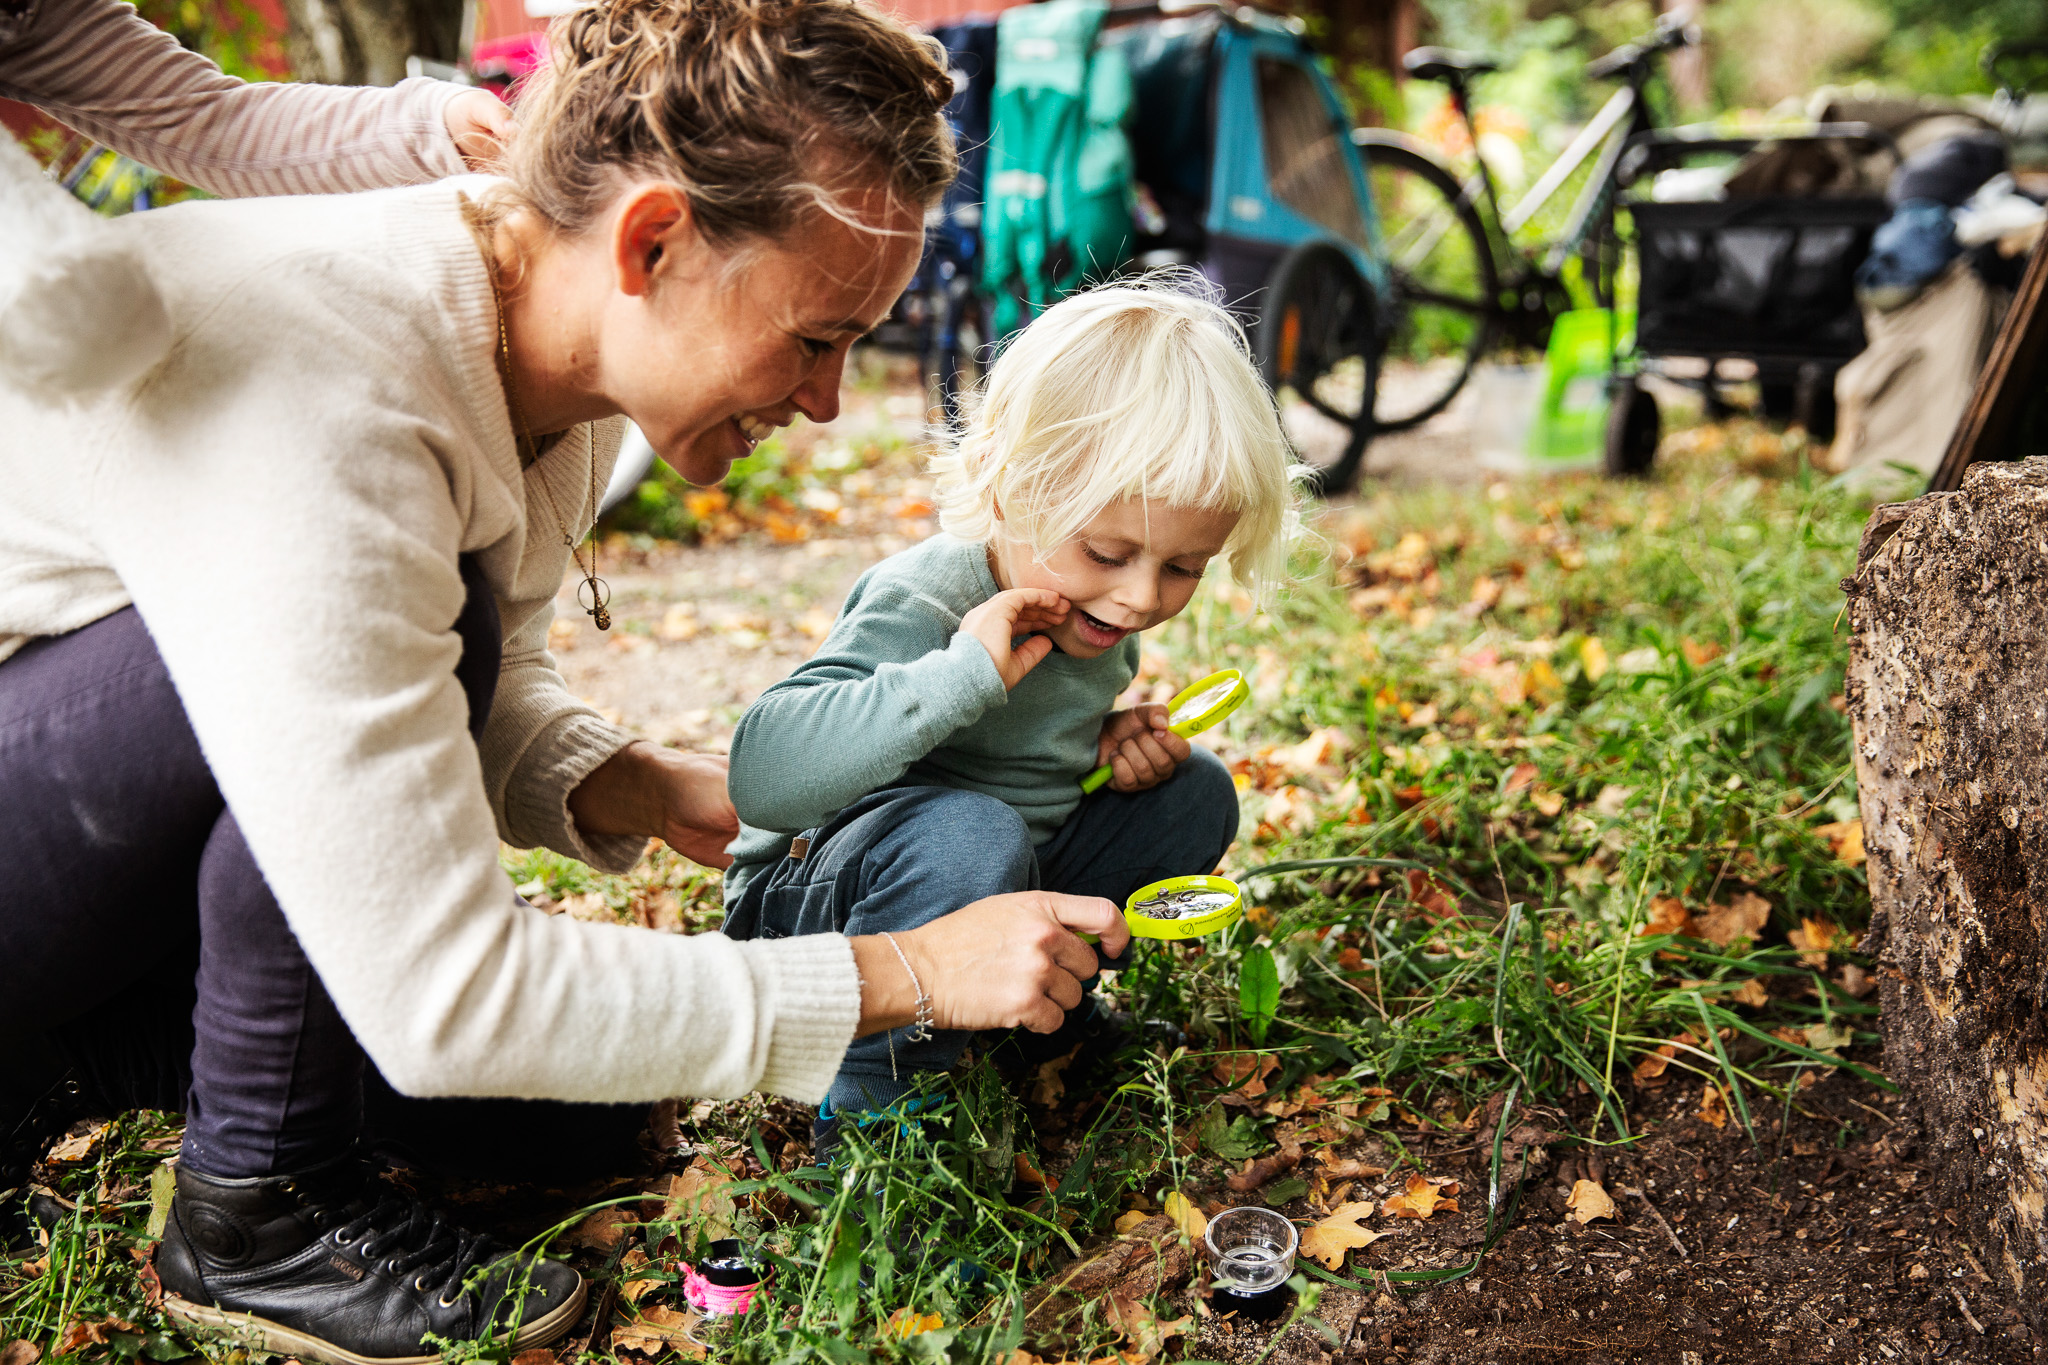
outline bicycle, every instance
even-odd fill
[[[1414,49],[1402,61],[1411,77],[1444,83],[1473,143],[1474,170],[1462,180],[1418,140],[1406,134],[1378,128],[1359,128],[1351,135],[1365,157],[1390,269],[1390,289],[1383,316],[1384,358],[1424,361],[1392,383],[1383,367],[1374,405],[1374,426],[1381,432],[1409,429],[1448,408],[1481,358],[1501,343],[1542,350],[1557,316],[1574,306],[1565,278],[1566,265],[1577,256],[1596,306],[1612,307],[1619,252],[1613,213],[1619,163],[1629,140],[1656,127],[1644,96],[1659,57],[1699,41],[1699,30],[1684,14],[1673,14],[1642,38],[1588,64],[1592,80],[1620,79],[1621,85],[1522,199],[1503,209],[1495,176],[1482,153],[1470,100],[1470,83],[1500,67],[1483,56],[1432,47]],[[1596,151],[1599,159],[1570,209],[1563,232],[1545,246],[1525,248],[1514,240]]]

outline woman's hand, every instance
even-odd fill
[[[492,91],[477,89],[456,96],[444,107],[444,122],[458,152],[470,170],[482,172],[495,169],[515,129],[515,120],[505,103]]]
[[[738,835],[739,821],[727,791],[727,760],[722,756],[688,753],[636,740],[590,773],[568,798],[570,812],[584,835],[635,835],[659,837],[673,850],[705,866],[723,869],[733,861],[723,850]]]
[[[1012,649],[1013,638],[1055,626],[1066,619],[1070,608],[1066,598],[1048,589],[1014,589],[1000,592],[965,614],[959,629],[985,645],[1007,690],[1012,688],[1054,648],[1050,639],[1037,634]]]
[[[1117,907],[1105,899],[1043,892],[1021,892],[990,897],[894,937],[931,999],[935,1026],[950,1029],[1028,1028],[1038,1033],[1052,1033],[1083,997],[1082,984],[1099,970],[1096,947],[1077,938],[1075,930],[1097,934],[1104,954],[1119,955],[1129,942],[1129,929]],[[851,938],[863,987],[859,1036],[909,1024],[915,1019],[917,992],[902,962],[881,935]]]
[[[1148,704],[1113,712],[1106,717],[1099,737],[1097,766],[1109,765],[1113,771],[1109,786],[1114,791],[1134,792],[1164,783],[1191,754],[1190,741],[1169,731],[1169,708],[1158,704]]]

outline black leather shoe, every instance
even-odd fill
[[[488,1239],[453,1227],[414,1198],[371,1178],[361,1160],[348,1158],[299,1174],[223,1180],[178,1167],[170,1218],[154,1263],[165,1293],[164,1311],[185,1326],[230,1337],[258,1351],[339,1365],[431,1365],[442,1358],[424,1337],[506,1342],[512,1353],[549,1344],[565,1334],[582,1313],[587,1287],[576,1270],[557,1262],[509,1254]],[[478,1267],[487,1267],[475,1288],[464,1287]]]

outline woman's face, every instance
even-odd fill
[[[650,286],[642,295],[614,294],[599,336],[600,384],[609,399],[639,426],[661,457],[689,482],[713,485],[760,440],[802,415],[820,423],[835,419],[844,361],[851,344],[882,321],[913,275],[922,246],[922,218],[918,209],[877,191],[847,196],[847,206],[867,231],[818,212],[781,243],[760,242],[743,251],[737,263],[682,224],[659,234],[642,253],[651,263]]]

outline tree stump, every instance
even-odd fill
[[[2048,459],[1972,467],[1961,490],[1878,509],[1865,531],[1854,578],[1845,579],[1853,631],[1847,689],[1874,915],[1866,948],[1879,958],[1886,1070],[1917,1106],[1925,1155],[1937,1170],[1933,1199],[1965,1222],[1988,1273],[2004,1279],[2031,1327],[2048,1331],[2048,814],[2048,470]]]

